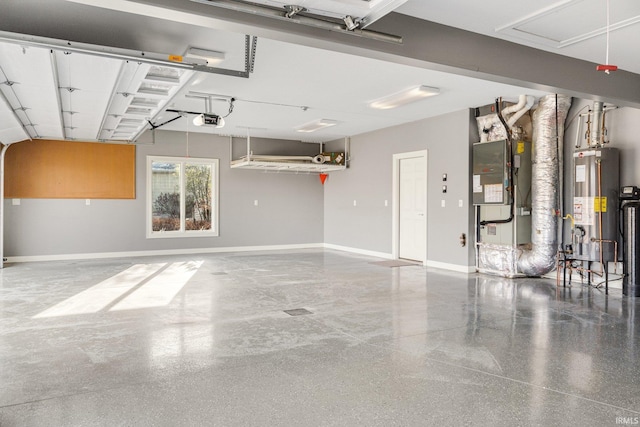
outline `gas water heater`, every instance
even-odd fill
[[[585,135],[587,146],[583,147],[577,144],[573,157],[573,174],[572,213],[574,224],[571,242],[573,252],[572,259],[600,263],[603,268],[607,268],[607,263],[617,260],[619,229],[619,167],[620,159],[619,150],[607,146],[609,142],[605,140],[606,131],[605,122],[605,108],[601,102],[596,102],[587,115],[587,127]]]

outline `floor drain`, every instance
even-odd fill
[[[313,314],[312,312],[306,309],[302,308],[297,308],[299,309],[295,309],[285,310],[283,311],[291,316],[299,316],[304,315]]]

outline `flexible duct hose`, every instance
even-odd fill
[[[557,195],[559,178],[557,144],[563,138],[564,130],[564,123],[571,104],[571,97],[564,95],[547,95],[539,100],[538,107],[533,115],[533,129],[534,157],[532,173],[532,250],[523,251],[517,262],[517,270],[528,276],[539,276],[547,273],[555,267],[557,244],[558,218],[557,212],[558,208]]]

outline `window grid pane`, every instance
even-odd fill
[[[152,199],[153,203],[152,210],[152,231],[156,232],[179,231],[181,228],[181,196],[180,173],[181,167],[180,163],[164,162],[154,162],[152,164]]]
[[[147,186],[147,234],[147,238],[214,236],[218,236],[218,159],[148,156]]]
[[[212,230],[212,225],[211,209],[212,203],[212,166],[208,164],[187,164],[185,166],[185,228],[187,231],[192,230]]]

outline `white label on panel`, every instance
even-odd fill
[[[491,185],[484,185],[484,198],[485,203],[503,203],[503,189],[502,184],[493,184]]]
[[[575,170],[575,182],[586,182],[586,165],[576,165]]]
[[[473,175],[473,192],[476,193],[481,193],[483,192],[483,188],[481,184],[481,176],[479,175]]]
[[[590,226],[594,225],[594,197],[574,197],[573,206],[573,213],[574,221],[576,225],[586,225]]]

